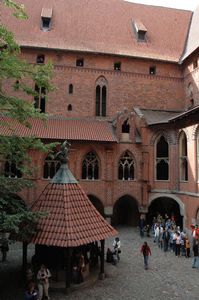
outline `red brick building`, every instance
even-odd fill
[[[41,122],[33,121],[32,131],[16,125],[17,133],[23,135],[35,134],[46,142],[69,140],[72,145],[70,156],[70,169],[94,204],[102,214],[111,219],[113,224],[126,224],[137,225],[140,213],[145,213],[150,220],[156,212],[174,214],[178,222],[186,227],[198,219],[199,199],[199,131],[198,127],[199,97],[199,69],[198,65],[199,49],[199,31],[197,26],[199,19],[199,7],[195,12],[130,3],[120,0],[66,0],[34,1],[34,7],[31,0],[23,0],[29,17],[27,21],[17,20],[11,17],[7,9],[3,8],[2,21],[14,34],[21,47],[21,56],[31,63],[45,63],[52,60],[54,68],[53,83],[56,87],[55,91],[50,93],[47,100],[44,89],[40,91],[40,97],[25,99],[34,102],[36,107],[50,116],[46,128]],[[38,197],[58,167],[57,162],[49,160],[44,154],[32,151],[31,155],[37,168],[33,177],[36,186],[31,190],[24,191],[21,196],[26,203],[30,204]],[[3,134],[9,134],[4,127]],[[9,90],[9,83],[5,85]]]

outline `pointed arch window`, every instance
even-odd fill
[[[134,180],[135,173],[134,166],[134,160],[132,155],[131,155],[127,150],[121,158],[120,157],[118,168],[118,179],[121,180]]]
[[[156,145],[156,180],[168,180],[169,178],[169,150],[168,143],[165,139],[164,136],[161,136],[157,142]]]
[[[129,119],[127,119],[123,122],[122,127],[122,133],[129,133],[130,131]]]
[[[95,112],[96,116],[106,116],[107,91],[107,82],[105,78],[104,77],[100,77],[96,82],[95,99]]]
[[[68,92],[69,90],[69,94],[73,94],[73,84],[70,84],[69,87]]]
[[[197,180],[199,183],[199,128],[198,126],[196,133],[196,155],[197,157],[196,156],[197,162]]]
[[[184,131],[182,131],[180,135],[179,142],[179,151],[180,163],[179,161],[180,169],[180,180],[184,181],[188,181],[188,167],[187,150],[187,139],[186,135]]]
[[[49,155],[48,155],[45,160],[44,163],[43,174],[43,178],[46,179],[52,179],[55,175],[59,169],[61,165],[60,161],[53,159],[53,157]]]
[[[46,99],[46,89],[43,87],[39,87],[36,85],[35,84],[35,89],[36,95],[34,97],[34,106],[35,108],[40,110],[41,113],[45,113]]]
[[[99,179],[99,160],[94,152],[90,152],[88,153],[87,153],[82,163],[82,179],[91,180],[95,180]]]
[[[4,167],[4,175],[5,177],[14,178],[20,178],[22,177],[22,173],[14,160],[10,160],[8,158],[5,162]]]

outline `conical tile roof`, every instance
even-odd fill
[[[75,179],[70,171],[70,175],[66,175],[68,169],[63,170],[63,164],[55,176],[60,179],[58,181],[53,179],[52,183],[48,184],[38,199],[34,204],[32,208],[33,211],[44,211],[48,212],[48,216],[39,220],[39,230],[36,235],[32,238],[31,242],[37,244],[62,247],[75,247],[92,242],[105,239],[111,236],[115,236],[117,232],[101,215],[96,209],[90,201],[79,183],[70,183],[70,181],[65,183],[56,183],[59,182],[66,182],[68,177],[71,179],[71,175]],[[64,178],[60,175],[64,175]]]

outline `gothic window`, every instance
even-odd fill
[[[69,94],[73,94],[73,84],[70,84],[69,87]]]
[[[41,113],[45,113],[46,97],[46,91],[44,87],[39,87],[36,85],[35,84],[35,89],[36,95],[34,97],[34,106],[35,108],[40,110]]]
[[[169,178],[169,149],[168,144],[164,137],[165,136],[161,136],[157,142],[156,147],[156,180],[168,180]]]
[[[99,161],[95,153],[93,152],[89,152],[85,157],[82,163],[82,179],[91,180],[95,180],[99,179]]]
[[[130,130],[129,119],[126,119],[122,125],[122,133],[129,133]]]
[[[4,168],[4,175],[5,177],[14,178],[21,178],[22,176],[22,174],[15,161],[11,160],[10,161],[9,159],[5,161]]]
[[[43,178],[46,179],[52,179],[55,175],[60,167],[61,164],[60,161],[54,159],[50,156],[47,156],[44,163],[43,174]]]
[[[179,152],[180,162],[179,161],[180,168],[180,180],[184,181],[188,181],[188,168],[187,151],[187,140],[186,135],[184,131],[182,131],[180,135],[179,143],[179,147],[180,153]]]
[[[96,85],[95,103],[96,104],[95,111],[96,116],[106,116],[106,111],[107,93],[107,83],[104,77],[101,77],[97,80]]]
[[[121,180],[134,180],[134,175],[135,177],[134,170],[134,160],[131,154],[130,154],[127,150],[121,158],[120,157],[118,168],[118,179]]]

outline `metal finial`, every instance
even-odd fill
[[[61,151],[60,151],[56,154],[56,158],[63,164],[68,162],[68,157],[69,149],[71,145],[67,140],[61,145]]]

